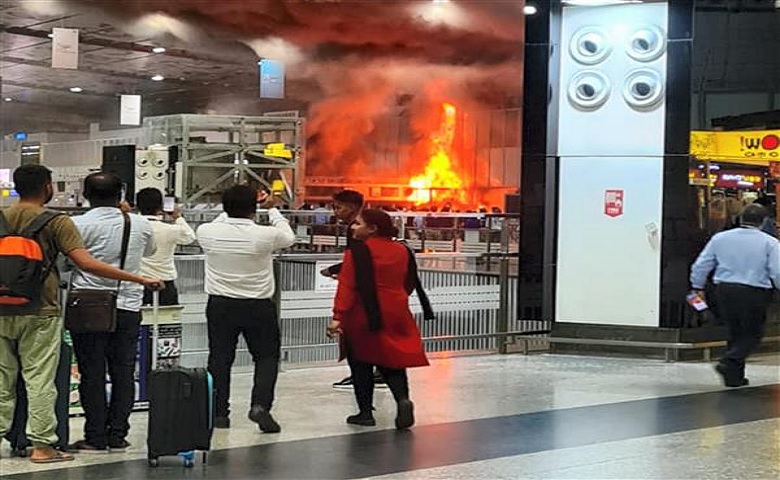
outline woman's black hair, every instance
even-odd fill
[[[375,209],[366,209],[361,212],[360,216],[366,225],[376,227],[376,236],[387,238],[393,238],[398,236],[398,229],[394,224],[392,219],[386,212]]]

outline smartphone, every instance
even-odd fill
[[[709,308],[705,300],[700,297],[696,292],[690,292],[686,297],[687,302],[692,306],[696,312],[701,312]]]
[[[175,207],[175,197],[171,196],[166,196],[163,200],[163,211],[169,213],[174,211]]]

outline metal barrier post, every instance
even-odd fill
[[[500,270],[499,277],[499,306],[496,330],[498,334],[508,332],[509,317],[511,313],[510,310],[509,274],[510,276],[509,242],[509,238],[507,230],[507,222],[503,222],[501,233],[501,255],[499,263]],[[498,353],[502,354],[506,354],[508,350],[508,337],[504,336],[499,336],[497,340],[498,344]],[[490,238],[488,235],[488,246],[490,243]]]

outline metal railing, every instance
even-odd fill
[[[457,351],[486,351],[507,352],[507,341],[527,332],[539,336],[549,331],[550,323],[538,321],[520,321],[515,318],[517,290],[517,278],[508,274],[508,260],[502,272],[479,271],[480,256],[460,254],[419,254],[421,280],[433,298],[450,290],[479,287],[486,293],[480,304],[448,298],[449,305],[432,321],[423,321],[420,314],[416,316],[428,352]],[[286,307],[295,295],[316,295],[317,261],[338,262],[341,255],[284,255],[278,257],[278,286],[282,297],[280,321],[282,333],[282,360],[287,363],[315,363],[335,360],[338,356],[337,344],[326,339],[324,332],[330,319],[330,307],[325,307],[311,316],[290,318]],[[206,296],[203,289],[204,256],[198,255],[176,256],[180,297],[184,305],[182,363],[189,366],[205,365],[208,349],[205,309]],[[240,339],[235,364],[237,368],[250,368],[252,362],[243,339]],[[538,343],[541,339],[530,340]]]

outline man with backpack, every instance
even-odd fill
[[[20,370],[25,382],[28,400],[28,413],[27,436],[33,447],[30,460],[35,463],[48,463],[72,460],[72,456],[53,447],[57,443],[55,405],[56,396],[55,379],[62,339],[63,327],[58,298],[59,276],[55,263],[58,253],[64,253],[80,269],[103,277],[141,284],[150,288],[161,288],[161,280],[141,277],[121,270],[97,260],[89,254],[75,225],[68,216],[47,210],[43,207],[54,196],[50,169],[40,165],[24,165],[15,170],[13,176],[16,191],[20,198],[18,203],[4,210],[0,216],[0,438],[7,434],[13,421],[16,399],[16,384]]]

